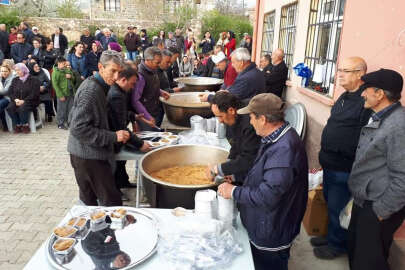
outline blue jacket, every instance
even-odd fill
[[[86,56],[84,53],[80,58],[75,55],[74,53],[70,53],[69,55],[68,53],[68,61],[70,62],[72,69],[77,71],[79,74],[85,78],[88,76],[88,68],[86,60]]]
[[[11,56],[15,63],[20,63],[24,60],[26,60],[28,59],[28,55],[32,54],[34,48],[33,47],[33,46],[26,42],[24,43],[16,43],[11,46],[11,53],[10,51]]]
[[[265,92],[265,79],[264,75],[261,71],[257,69],[255,63],[251,63],[246,69],[239,73],[234,82],[227,90],[232,94],[233,94],[242,100],[249,100],[256,95]],[[214,96],[213,94],[208,97],[208,101],[211,102]]]
[[[239,73],[234,82],[228,89],[229,92],[235,95],[241,99],[250,99],[254,96],[261,93],[265,93],[265,80],[264,76],[262,72],[256,68],[256,63],[251,63],[246,69]]]
[[[261,145],[258,155],[243,184],[243,186],[235,188],[233,192],[233,199],[237,202],[242,222],[248,233],[250,241],[259,247],[267,248],[270,251],[277,251],[289,247],[294,239],[300,233],[300,225],[303,218],[306,207],[308,195],[308,164],[307,157],[304,145],[294,129],[290,128],[280,135],[273,141]]]
[[[108,44],[112,42],[117,42],[116,38],[112,36],[109,37],[111,38],[107,38],[107,37],[103,35],[103,36],[100,37],[100,42],[102,46],[104,51],[107,50],[108,50]]]

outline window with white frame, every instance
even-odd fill
[[[285,57],[284,60],[289,70],[288,74],[290,75],[292,69],[292,65],[295,43],[296,25],[298,13],[298,4],[296,1],[295,3],[282,7],[281,11],[280,26],[279,38],[278,47],[284,50]]]
[[[271,54],[271,53],[273,49],[274,36],[275,20],[275,11],[273,11],[264,15],[263,31],[262,50],[261,55]]]
[[[311,0],[311,4],[305,56],[305,63],[311,70],[313,74],[309,82],[308,88],[312,89],[327,96],[333,96],[334,85],[336,69],[336,63],[342,26],[344,7],[346,0]]]
[[[107,11],[120,11],[120,0],[104,0],[104,10]]]

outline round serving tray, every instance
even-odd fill
[[[134,223],[125,222],[125,227],[118,227],[113,223],[109,223],[105,226],[99,226],[100,231],[95,230],[90,224],[90,219],[86,224],[87,230],[79,236],[75,236],[77,242],[72,252],[68,255],[63,256],[55,254],[52,247],[57,238],[54,234],[47,240],[46,252],[47,258],[51,265],[57,269],[66,270],[81,269],[85,270],[87,269],[91,270],[96,268],[96,264],[103,269],[130,269],[146,260],[156,252],[159,238],[156,218],[151,214],[144,210],[128,207],[103,207],[102,209],[110,214],[113,210],[123,208],[127,210],[127,216],[130,215],[136,219]],[[118,244],[111,245],[111,252],[104,249],[106,248],[99,240],[97,246],[94,250],[100,250],[111,255],[104,256],[95,256],[94,253],[90,254],[84,250],[94,249],[91,244],[98,241],[90,241],[90,239],[104,239],[106,235],[112,235]],[[79,214],[79,216],[88,218],[92,207],[88,212]],[[122,256],[128,263],[122,263],[118,268],[116,263],[122,260]]]

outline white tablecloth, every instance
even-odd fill
[[[241,270],[239,269],[248,270],[254,270],[254,266],[247,234],[245,230],[241,224],[239,219],[238,224],[238,231],[237,229],[238,239],[243,247],[243,253],[236,257],[235,258],[226,270]],[[44,242],[27,264],[24,268],[26,270],[48,270],[54,269],[47,260],[46,255],[46,248],[45,246],[46,242]],[[159,258],[159,253],[157,252],[147,260],[134,268],[138,269],[145,270],[151,269],[162,270],[167,269],[167,265],[164,261]],[[163,226],[169,226],[174,223],[170,221],[176,218],[171,214],[170,209],[160,209],[146,208],[143,210],[149,211],[157,217],[161,221],[163,221]],[[68,221],[71,216],[68,214],[61,223],[62,224]],[[80,270],[88,270],[86,269],[77,269]]]

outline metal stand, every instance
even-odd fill
[[[141,194],[143,197],[143,186],[142,179],[140,171],[139,160],[143,157],[144,153],[138,151],[134,152],[123,149],[118,153],[115,156],[115,160],[123,160],[121,161],[134,160],[135,162],[135,177],[137,181],[136,198],[136,207],[138,208],[140,204],[140,200]]]

